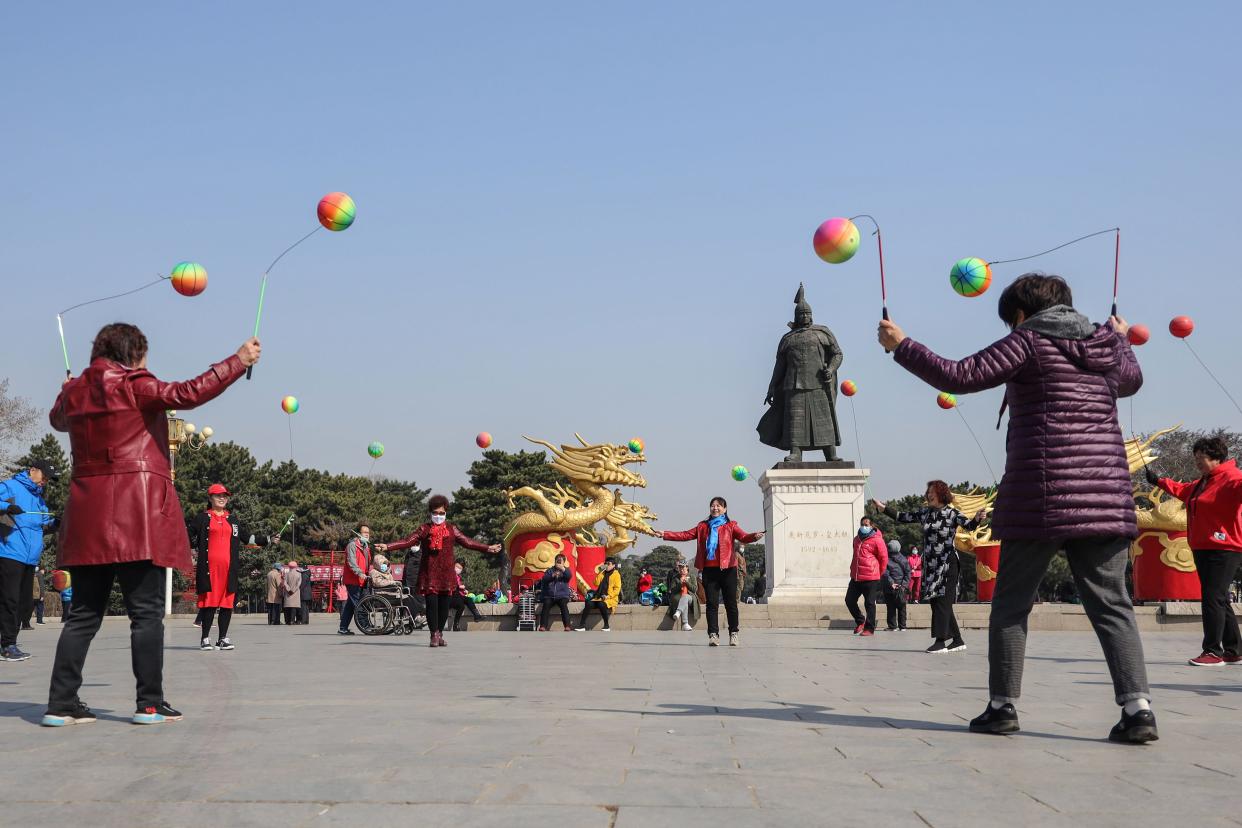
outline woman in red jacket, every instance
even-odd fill
[[[201,630],[200,650],[233,650],[228,633],[235,602],[235,595],[239,588],[241,531],[238,519],[227,510],[231,493],[222,483],[215,483],[208,488],[209,508],[195,516],[190,525],[191,536],[196,557],[196,583]],[[215,646],[210,641],[210,630],[219,610],[219,637]]]
[[[72,479],[61,530],[58,564],[72,573],[75,609],[63,627],[53,664],[48,709],[42,723],[48,727],[91,722],[96,718],[78,697],[84,661],[103,618],[114,582],[118,582],[131,624],[131,646],[137,689],[135,724],[155,724],[183,718],[165,701],[162,683],[165,568],[189,569],[192,561],[182,508],[173,485],[169,452],[167,409],[191,409],[215,398],[260,359],[259,340],[250,338],[237,352],[194,379],[178,383],[161,382],[147,370],[148,340],[136,326],[117,322],[101,329],[94,340],[90,364],[80,377],[67,379],[49,415],[52,428],[69,433],[73,459]]]
[[[887,547],[879,529],[873,527],[870,517],[863,517],[860,522],[860,528],[853,541],[853,555],[850,567],[850,580],[845,599],[846,606],[855,622],[854,635],[874,636],[876,620],[876,601],[881,579],[888,565]],[[858,609],[858,600],[861,596],[864,600],[865,615]]]
[[[446,521],[448,498],[438,494],[432,496],[428,502],[430,521],[424,524],[408,537],[391,544],[376,544],[379,552],[397,551],[417,545],[422,547],[422,561],[417,580],[416,592],[426,597],[426,609],[431,647],[447,647],[443,635],[450,609],[451,597],[457,586],[454,550],[455,543],[476,551],[497,554],[503,549],[500,544],[488,545],[469,538],[454,525]]]
[[[738,591],[738,561],[734,554],[734,540],[744,544],[757,542],[765,532],[747,533],[727,516],[727,503],[723,497],[713,497],[709,505],[709,517],[690,530],[681,532],[665,531],[661,536],[663,540],[672,541],[697,540],[698,546],[695,567],[700,574],[705,591],[709,646],[719,646],[718,608],[723,593],[729,630],[729,646],[738,646],[739,619],[737,599]]]
[[[1229,590],[1242,560],[1242,472],[1233,460],[1227,459],[1227,445],[1223,439],[1214,437],[1197,440],[1192,447],[1195,463],[1202,476],[1197,481],[1186,483],[1158,477],[1148,469],[1145,474],[1149,482],[1184,502],[1187,510],[1188,536],[1201,586],[1202,618],[1204,633],[1202,655],[1188,660],[1192,666],[1220,666],[1224,664],[1242,664],[1242,638],[1239,633],[1239,625],[1230,603]]]

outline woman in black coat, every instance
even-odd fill
[[[190,527],[190,541],[196,556],[196,588],[202,625],[200,650],[230,650],[235,649],[227,636],[238,588],[240,550],[242,534],[238,519],[227,510],[230,493],[224,485],[217,483],[208,488],[210,507],[193,518]],[[210,631],[218,609],[219,614],[220,638],[213,647],[210,638]]]

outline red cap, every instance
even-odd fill
[[[216,483],[210,486],[208,490],[208,495],[231,495],[228,489],[222,484]]]

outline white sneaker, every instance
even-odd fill
[[[674,612],[673,619],[674,623],[676,623],[681,617],[681,613],[679,610]]]
[[[601,631],[604,632],[609,632],[611,631],[610,627],[604,626]]]
[[[692,631],[692,626],[688,623],[684,623],[682,627],[683,631]]]
[[[576,630],[574,631],[583,632],[587,631],[585,627],[578,627],[574,629]]]
[[[211,643],[209,639],[203,638],[200,645],[200,650],[205,651],[210,651],[216,649]]]
[[[739,637],[738,633],[734,632],[729,633],[729,646],[736,647],[740,645]]]

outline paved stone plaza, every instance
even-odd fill
[[[133,691],[125,620],[108,619],[91,654],[83,697],[101,717],[93,726],[40,729],[57,623],[24,633],[20,644],[36,658],[0,665],[0,741],[4,745],[2,823],[191,826],[590,826],[911,825],[1242,825],[1242,667],[1194,669],[1183,662],[1197,651],[1197,636],[1179,631],[1144,635],[1162,740],[1148,747],[1117,746],[1103,739],[1118,715],[1095,639],[1089,632],[1033,633],[1020,734],[1003,738],[968,734],[963,726],[985,703],[985,633],[968,631],[968,653],[928,657],[926,632],[880,633],[868,641],[837,630],[743,630],[743,648],[708,649],[703,632],[458,633],[444,650],[428,650],[424,637],[342,638],[324,616],[308,627],[268,627],[258,617],[242,617],[233,627],[234,652],[200,652],[188,617],[170,622],[165,670],[168,699],[188,716],[181,724],[132,727]]]

